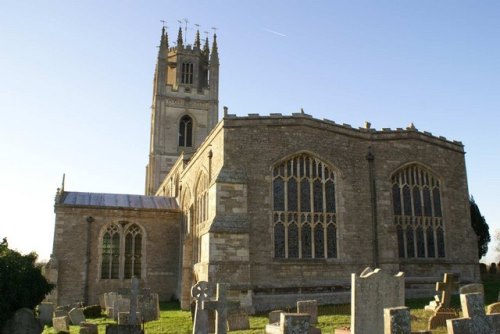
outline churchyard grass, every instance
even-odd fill
[[[190,312],[180,310],[178,304],[173,302],[167,303],[160,303],[161,312],[159,320],[147,323],[145,327],[147,334],[163,334],[167,333],[178,334],[185,334],[192,333],[191,317]],[[350,305],[327,305],[318,307],[318,323],[317,327],[321,328],[323,333],[332,333],[334,328],[340,328],[350,325]],[[412,324],[412,330],[423,330],[427,328],[428,320],[432,313],[423,309],[430,299],[418,299],[406,300],[406,305],[411,308]],[[483,280],[485,291],[485,301],[487,305],[497,301],[498,293],[500,289],[500,280],[495,277],[485,277]],[[267,313],[250,317],[250,330],[236,331],[230,333],[238,334],[262,334],[268,321]],[[97,323],[99,327],[99,334],[105,334],[105,325],[114,322],[103,317],[95,319],[88,319],[89,322]],[[459,295],[453,295],[451,302],[451,307],[456,308],[460,308]],[[446,334],[446,328],[442,327],[433,331],[433,334]],[[70,330],[70,334],[79,334],[79,326],[71,326]],[[47,326],[42,334],[53,334],[53,329]],[[285,311],[294,312],[293,308],[285,309]]]

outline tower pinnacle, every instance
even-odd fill
[[[178,48],[182,48],[183,46],[183,42],[182,29],[180,26],[179,28],[177,40],[177,46]]]

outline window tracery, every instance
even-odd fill
[[[445,258],[444,230],[444,224],[442,215],[441,200],[441,181],[429,171],[417,164],[413,164],[402,169],[395,173],[392,178],[392,189],[394,222],[396,226],[396,230],[398,242],[398,252],[400,258]]]
[[[275,258],[299,258],[303,259],[322,258],[337,258],[337,231],[335,193],[335,174],[332,168],[320,160],[304,153],[277,164],[272,170],[273,180],[273,210],[274,252]]]
[[[143,233],[141,228],[136,224],[120,224],[112,223],[105,227],[101,240],[101,279],[127,279],[136,276],[141,277],[143,251]]]

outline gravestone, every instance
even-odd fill
[[[227,334],[227,314],[229,310],[235,308],[239,306],[239,302],[228,302],[227,297],[227,291],[229,287],[229,284],[223,283],[217,283],[216,300],[207,300],[203,301],[202,305],[202,309],[209,310],[215,310],[216,314],[215,329],[215,334]]]
[[[384,334],[411,334],[411,324],[410,311],[408,307],[397,307],[393,308],[384,308]]]
[[[425,306],[425,310],[436,311],[440,308],[449,308],[452,294],[457,291],[458,287],[458,274],[445,273],[444,275],[443,282],[436,282],[436,292],[441,292],[441,296],[439,298],[436,294],[435,300],[430,302],[429,305]]]
[[[384,308],[404,306],[405,294],[404,273],[400,272],[394,276],[379,268],[373,270],[367,267],[358,278],[357,274],[352,274],[351,311],[351,332],[354,334],[384,334]]]
[[[131,304],[130,299],[124,298],[120,296],[121,297],[117,298],[114,302],[113,309],[113,319],[118,322],[118,314],[121,312],[127,312],[130,310],[130,306]]]
[[[500,314],[485,315],[483,297],[480,293],[472,293],[470,294],[466,294],[460,295],[461,304],[463,313],[463,318],[447,320],[447,328],[448,334],[493,334],[500,333]]]
[[[39,334],[43,331],[43,327],[39,320],[35,318],[33,311],[27,308],[18,309],[10,319],[6,321],[2,329],[2,334]]]
[[[193,334],[203,334],[208,333],[208,310],[204,309],[203,306],[204,301],[209,300],[209,287],[208,282],[204,281],[198,281],[191,289],[191,297],[195,300],[196,304],[193,326]]]
[[[456,318],[458,315],[458,311],[450,308],[450,303],[452,294],[458,289],[458,276],[454,274],[445,273],[444,275],[443,282],[436,282],[436,291],[441,291],[441,297],[435,296],[437,302],[429,304],[435,308],[433,309],[430,307],[425,307],[426,310],[433,310],[434,314],[429,318],[428,323],[428,329],[430,330],[435,329],[439,327],[446,326],[446,320]]]
[[[487,314],[491,314],[500,313],[500,302],[496,302],[496,303],[491,304],[487,306],[487,310],[486,312]]]
[[[305,313],[310,314],[311,318],[310,319],[310,323],[313,325],[317,324],[317,318],[318,310],[317,301],[315,300],[306,300],[302,301],[297,301],[297,313]]]
[[[273,310],[275,311],[271,311],[268,316],[269,318],[269,324],[276,323],[278,323],[280,320],[280,314],[284,311],[280,310]]]
[[[484,301],[484,285],[482,284],[477,283],[474,283],[470,284],[460,287],[459,291],[460,295],[464,294],[475,293],[480,293],[483,297],[483,303]]]
[[[227,319],[228,327],[229,331],[240,330],[245,330],[250,329],[249,318],[248,314],[244,312],[231,312],[228,316],[228,321]]]
[[[86,320],[82,309],[80,308],[73,308],[68,312],[68,316],[72,325],[79,325],[81,322],[85,322]]]
[[[139,280],[137,277],[133,277],[132,280],[132,285],[130,298],[130,302],[129,321],[129,325],[135,325],[138,323],[137,316],[137,307],[139,288]]]
[[[118,315],[118,324],[121,325],[125,325],[130,324],[130,316],[129,318],[130,313],[128,312],[120,312]],[[135,325],[140,325],[141,323],[141,316],[140,312],[137,312],[136,315],[136,321]]]
[[[113,307],[115,301],[118,297],[118,294],[115,292],[109,292],[104,294],[104,303],[105,309],[109,307]]]
[[[39,305],[38,306],[39,318],[42,324],[51,326],[52,324],[52,319],[54,311],[54,304],[50,302],[43,302]]]
[[[54,310],[53,317],[53,318],[57,317],[61,317],[68,316],[68,310],[64,309],[57,308]]]
[[[128,307],[129,305],[128,314],[129,312],[128,324],[106,325],[106,334],[143,334],[140,325],[137,325],[138,318],[137,317],[137,299],[139,291],[139,280],[137,277],[133,277],[131,281],[130,299],[124,298],[115,300],[114,309],[114,315],[117,319],[119,313],[116,306],[121,307],[120,301],[128,301]]]
[[[57,333],[61,332],[64,333],[69,333],[69,327],[70,323],[69,318],[68,316],[64,316],[62,317],[56,317],[52,319],[53,323],[54,332]]]
[[[284,312],[280,314],[280,320],[278,323],[270,324],[266,325],[265,330],[266,334],[293,334],[297,333],[304,334],[310,334],[310,314],[288,313],[284,313]]]
[[[148,289],[143,289],[142,294],[138,296],[138,310],[141,314],[142,320],[144,322],[148,322],[158,320],[160,316],[159,297],[157,293],[150,293]]]
[[[80,329],[79,334],[98,334],[98,328],[97,324],[85,322],[81,322],[83,323],[80,323]]]

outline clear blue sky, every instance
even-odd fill
[[[221,63],[220,106],[227,105],[231,113],[290,114],[301,109],[317,118],[325,118],[359,127],[367,120],[377,129],[405,127],[412,121],[417,128],[464,143],[470,190],[493,232],[500,227],[499,189],[500,141],[500,2],[496,0],[468,1],[451,0],[303,1],[191,1],[65,1],[5,0],[0,3],[0,154],[0,203],[2,210],[0,237],[7,236],[11,246],[23,252],[36,251],[45,260],[51,253],[54,221],[53,198],[66,172],[66,190],[143,194],[149,139],[149,126],[153,75],[162,25],[159,20],[166,20],[171,44],[175,41],[180,19],[189,18],[188,43],[193,41],[195,24],[201,24],[201,32],[217,27]],[[450,220],[445,228],[454,228]]]

